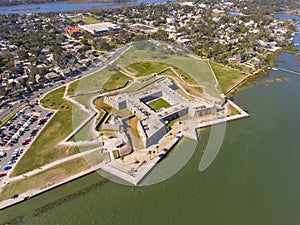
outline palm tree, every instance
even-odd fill
[[[170,136],[170,140],[172,135],[173,137],[173,133],[171,131],[169,135]]]
[[[151,161],[151,156],[152,152],[153,151],[149,150],[148,153],[150,155],[150,159]]]

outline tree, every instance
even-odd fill
[[[149,150],[148,153],[150,157],[150,161],[151,160],[151,156],[152,152],[153,151]]]

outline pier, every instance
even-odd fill
[[[286,69],[279,67],[272,67],[278,70],[284,71],[290,73],[297,75],[300,75],[300,72],[298,72]]]

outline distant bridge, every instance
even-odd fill
[[[297,74],[295,75],[300,75],[300,72],[298,72],[286,69],[279,67],[273,67],[276,71],[276,69],[279,70],[284,71],[290,73]]]

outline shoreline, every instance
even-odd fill
[[[40,190],[31,190],[27,192],[20,194],[18,198],[16,199],[9,199],[1,201],[0,202],[0,211],[1,211],[22,202],[26,200],[39,195],[47,191],[51,190],[55,188],[63,185],[74,180],[75,180],[92,173],[100,169],[101,169],[102,163],[100,163],[100,164],[87,170],[81,172],[77,174],[67,177],[59,182],[44,189]],[[251,85],[253,81],[261,76],[263,76],[270,71],[272,66],[274,63],[274,59],[280,54],[284,52],[286,52],[292,54],[297,54],[296,48],[294,53],[290,52],[287,50],[283,48],[276,52],[272,53],[270,59],[265,67],[264,67],[257,71],[253,75],[249,76],[249,75],[238,84],[239,85],[235,84],[230,90],[230,96],[235,94],[235,91],[245,87]],[[149,171],[140,179],[140,181],[151,171],[152,167],[151,167]],[[247,117],[250,115],[246,113],[243,117]],[[210,125],[204,126],[202,127],[205,127],[213,125],[211,123]],[[239,118],[234,118],[231,120],[235,120]],[[154,167],[155,165],[157,163],[154,163]],[[30,198],[25,198],[28,197]]]
[[[54,189],[72,181],[79,179],[94,172],[95,172],[100,169],[100,165],[91,168],[87,170],[83,171],[78,174],[77,174],[70,176],[55,184],[45,188],[46,189],[41,189],[39,190],[35,189],[29,190],[26,192],[19,194],[18,198],[15,199],[11,198],[6,200],[0,201],[0,211],[4,210],[15,205],[35,197],[48,191]]]
[[[139,173],[136,177],[132,177],[128,174],[113,167],[107,164],[109,162],[103,162],[86,170],[80,172],[76,174],[69,176],[54,184],[42,189],[32,189],[25,192],[19,194],[18,198],[12,198],[0,201],[0,211],[4,210],[19,203],[23,202],[48,191],[80,178],[97,171],[102,170],[111,174],[136,186],[154,169],[161,160],[162,158],[158,157],[152,159],[147,167]],[[193,129],[197,133],[199,129],[215,125],[216,124],[224,123],[244,118],[249,117],[249,114],[247,113],[234,103],[228,100],[228,104],[231,104],[240,114],[218,119],[209,121],[201,121],[195,120],[198,122],[195,126],[195,121],[188,121],[188,123],[194,124]],[[167,150],[166,150],[160,154],[164,154],[164,157],[181,141],[182,137],[175,136],[170,142],[167,146]],[[183,136],[189,137],[189,135],[185,134]],[[104,176],[103,179],[107,179]]]
[[[228,98],[232,97],[235,93],[237,91],[240,89],[253,85],[255,79],[264,77],[267,73],[269,73],[272,68],[275,64],[274,63],[274,59],[278,57],[278,55],[279,55],[285,52],[286,53],[297,55],[298,53],[296,48],[292,49],[295,51],[292,51],[286,48],[283,48],[271,54],[270,59],[267,64],[262,68],[256,71],[251,75],[249,74],[238,83],[233,86],[228,90],[227,90],[225,94]]]
[[[107,167],[102,163],[98,164],[98,165],[74,175],[67,177],[51,186],[45,188],[40,190],[34,189],[28,191],[20,194],[18,198],[14,199],[7,199],[0,202],[0,211],[8,208],[22,202],[39,195],[48,191],[54,189],[63,185],[70,182],[102,169],[103,171],[107,171]],[[230,88],[230,95],[228,96],[234,95],[235,91],[245,87],[246,86],[251,85],[251,82],[257,78],[264,75],[272,68],[268,65],[263,68],[255,72],[255,74],[249,75],[237,84]],[[110,173],[122,179],[127,181],[132,184],[138,185],[157,164],[160,160],[160,159],[156,162],[151,164],[138,178],[139,179],[135,179],[128,181],[127,179],[123,179],[123,176],[118,176],[118,173]],[[238,106],[238,111],[243,113],[241,114],[227,117],[223,120],[216,122],[216,124],[235,120],[247,117],[250,115],[245,112]],[[272,63],[271,61],[267,64],[273,63],[273,61],[277,56],[283,52],[287,52],[283,49],[282,49],[272,55]],[[196,130],[214,125],[214,123],[206,123],[202,125],[196,126],[195,127]],[[177,144],[181,140],[175,141],[172,145],[171,149]],[[230,101],[229,100],[230,104],[234,104],[235,109],[236,108],[236,104]],[[291,51],[287,53],[293,54]],[[250,84],[249,82],[250,78]]]

